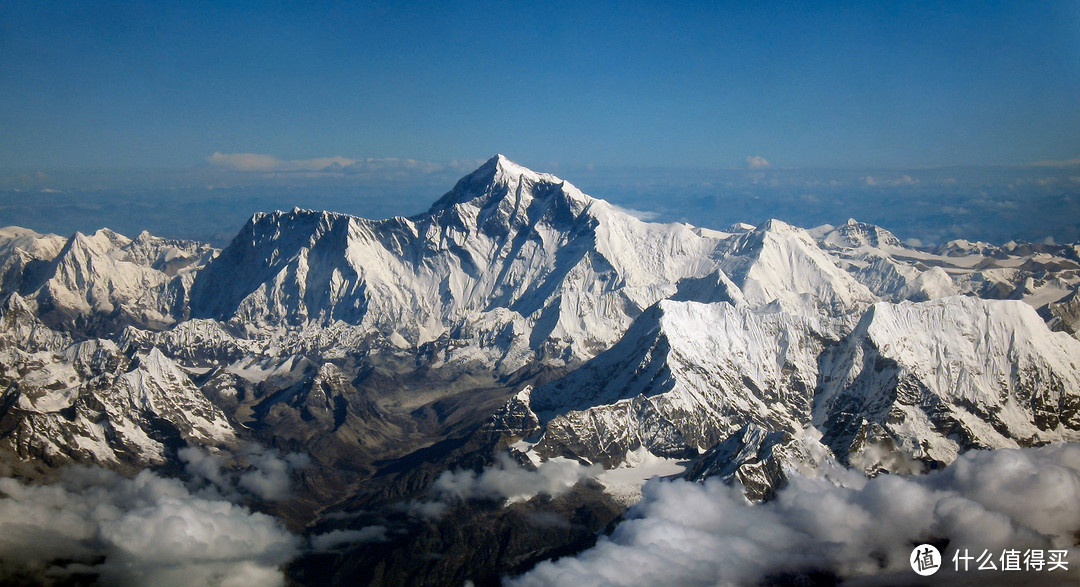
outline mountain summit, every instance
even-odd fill
[[[643,223],[552,175],[535,173],[498,155],[461,180],[423,215],[374,221],[338,214],[297,210],[255,215],[228,247],[201,271],[191,288],[191,316],[235,322],[254,335],[261,330],[341,323],[360,329],[365,334],[413,347],[460,333],[490,332],[499,359],[513,354],[515,366],[535,356],[586,358],[611,345],[644,308],[676,292],[679,280],[702,277],[717,270],[718,239],[700,235],[687,226]]]
[[[535,199],[546,201],[557,195],[574,202],[578,212],[594,200],[568,182],[550,174],[536,172],[511,161],[500,153],[490,159],[475,171],[459,180],[453,189],[434,203],[427,213],[433,215],[457,204],[468,204],[479,209],[500,208],[510,205],[516,209],[528,209]]]

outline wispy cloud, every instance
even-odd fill
[[[612,207],[621,212],[643,221],[648,222],[656,220],[660,216],[659,212],[627,208],[613,204]]]
[[[225,153],[215,152],[207,161],[213,165],[240,171],[275,172],[330,172],[339,171],[362,162],[357,160],[338,156],[299,160],[282,160],[272,155],[251,153]]]
[[[281,170],[288,163],[270,155],[247,153],[233,153],[229,154],[216,152],[207,161],[213,165],[240,171],[274,171]]]
[[[1036,167],[1049,167],[1053,168],[1076,167],[1080,167],[1080,158],[1074,158],[1076,159],[1054,160],[1044,160],[1031,163],[1027,166]]]
[[[505,455],[500,455],[497,465],[485,469],[480,473],[466,470],[444,472],[433,485],[433,491],[442,498],[471,499],[505,499],[509,501],[525,501],[539,494],[556,496],[564,493],[582,480],[599,474],[601,468],[584,466],[573,460],[557,457],[544,462],[534,470],[527,470]]]
[[[226,153],[216,152],[206,160],[212,165],[222,169],[245,172],[280,173],[349,174],[401,172],[416,173],[434,173],[442,171],[469,171],[480,165],[481,161],[464,160],[442,163],[405,158],[371,158],[359,159],[337,156],[297,160],[285,160],[269,154],[245,153]]]
[[[278,450],[251,443],[236,455],[224,453],[212,454],[195,447],[182,448],[178,454],[192,483],[214,488],[219,494],[231,499],[238,500],[251,496],[267,501],[280,501],[292,496],[292,479],[300,471],[310,466],[310,458],[306,455],[298,453],[281,454]],[[231,462],[240,469],[227,471],[224,467]]]
[[[29,484],[10,478],[0,478],[0,583],[10,578],[9,573],[64,578],[76,575],[95,575],[105,584],[140,585],[282,585],[285,579],[279,567],[300,553],[303,543],[271,516],[251,511],[240,502],[281,500],[291,496],[293,474],[308,465],[308,456],[250,444],[234,455],[223,451],[215,455],[196,448],[181,449],[180,456],[184,464],[184,479],[164,478],[146,469],[130,479],[100,467],[73,467],[65,470],[58,482],[49,485]],[[332,546],[336,541],[379,540],[378,530],[315,537],[316,546]]]
[[[333,530],[329,532],[312,536],[310,542],[313,550],[321,552],[328,551],[346,545],[361,543],[383,542],[387,540],[388,527],[380,525],[362,527],[357,530]]]

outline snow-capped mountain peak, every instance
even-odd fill
[[[343,215],[297,211],[254,216],[233,242],[198,275],[192,288],[192,316],[242,321],[247,327],[300,327],[341,322],[395,341],[395,346],[424,344],[455,332],[493,331],[517,322],[515,343],[537,352],[586,358],[614,342],[642,309],[679,291],[679,280],[716,275],[714,283],[722,283],[715,257],[720,238],[695,233],[690,226],[645,223],[551,175],[535,173],[498,155],[461,180],[426,213],[412,217],[373,221]],[[734,291],[724,299],[738,298]]]
[[[751,231],[739,234],[731,240],[728,253],[722,264],[723,269],[741,289],[748,303],[757,306],[776,304],[787,310],[810,316],[820,314],[853,316],[878,299],[851,275],[838,267],[833,259],[819,247],[809,232],[774,218]]]
[[[892,247],[903,247],[901,241],[889,231],[874,225],[859,222],[850,217],[847,222],[826,234],[823,240],[826,245],[841,246],[850,248],[863,247],[881,248]]]
[[[469,205],[482,210],[491,209],[528,209],[536,198],[545,202],[553,197],[561,197],[569,202],[575,215],[584,210],[593,200],[568,182],[551,174],[539,173],[511,161],[500,154],[493,157],[475,171],[459,180],[455,187],[432,205],[429,214],[435,215],[456,205]]]

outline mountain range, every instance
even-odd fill
[[[737,483],[752,500],[769,500],[796,475],[814,475],[826,462],[867,476],[916,474],[947,467],[966,451],[1080,442],[1080,245],[950,242],[934,248],[912,248],[883,228],[856,222],[803,229],[777,220],[722,229],[647,222],[552,175],[531,171],[498,155],[461,180],[422,215],[376,220],[304,209],[255,214],[224,249],[142,233],[132,239],[106,229],[64,238],[14,227],[0,229],[0,461],[12,477],[47,484],[73,465],[100,467],[131,476],[145,469],[192,482],[194,449],[220,457],[221,471],[252,472],[251,445],[297,456],[288,499],[268,500],[251,491],[236,499],[272,516],[311,544],[285,570],[298,583],[490,582],[587,547],[638,498],[644,481],[655,474]],[[509,492],[510,478],[528,474],[536,492]]]

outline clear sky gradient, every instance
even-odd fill
[[[746,166],[748,156],[762,157],[776,167],[805,168],[1013,164],[1080,158],[1080,2],[571,2],[144,2],[0,0],[0,168],[83,169],[180,168],[205,164],[214,153],[258,153],[282,159],[397,157],[436,161],[483,159],[499,151],[536,169],[557,170],[558,164],[730,168]]]

